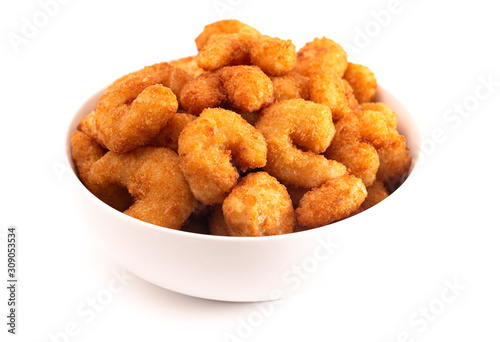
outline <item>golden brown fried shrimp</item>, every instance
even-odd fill
[[[364,210],[368,209],[377,204],[389,196],[389,195],[382,181],[378,180],[375,180],[375,181],[371,186],[366,188],[367,192],[367,196],[363,203],[361,204],[361,208],[365,209]]]
[[[385,116],[381,112],[369,110],[363,110],[358,115],[360,124],[359,129],[360,133],[363,138],[363,140],[368,142],[378,149],[382,148],[391,142],[393,135],[399,134],[394,129],[390,128],[388,124]]]
[[[226,101],[226,97],[222,81],[218,74],[208,73],[210,74],[203,74],[197,77],[187,84],[181,92],[180,103],[183,108],[190,113],[197,115],[202,112],[206,108],[211,108],[218,107]]]
[[[144,145],[155,136],[167,123],[170,118],[177,110],[177,101],[173,92],[168,88],[158,83],[157,78],[149,77],[132,76],[126,80],[114,85],[103,94],[99,100],[95,112],[95,123],[99,139],[109,150],[120,153],[128,152],[137,147]]]
[[[365,186],[371,186],[375,180],[380,163],[378,154],[375,148],[371,145],[363,141],[360,132],[360,123],[357,115],[350,113],[337,122],[336,127],[336,134],[333,139],[331,144],[324,154],[326,158],[338,161],[347,167],[354,176],[361,178]]]
[[[309,100],[309,78],[305,77],[295,72],[291,72],[285,75],[281,76],[270,77],[273,83],[274,97],[276,102],[290,99],[299,98]]]
[[[361,111],[360,105],[359,104],[354,95],[353,89],[350,85],[346,80],[342,79],[343,85],[344,83],[345,96],[347,100],[347,102],[351,112],[358,113]]]
[[[181,161],[181,167],[195,197],[204,204],[209,205],[222,202],[236,184],[239,176],[238,170],[232,164],[233,159],[244,172],[249,168],[260,168],[266,164],[266,156],[267,150],[265,140],[261,133],[248,123],[239,115],[231,111],[219,108],[209,108],[204,110],[196,120],[185,127],[179,138],[179,154]]]
[[[84,184],[88,184],[88,174],[92,165],[103,156],[107,152],[96,142],[83,132],[76,131],[71,135],[72,157],[73,161],[78,172],[80,178]]]
[[[164,62],[162,63],[154,64],[154,65],[145,67],[142,71],[146,75],[154,75],[159,78],[159,83],[172,90],[172,91],[176,96],[177,100],[180,97],[181,91],[188,82],[192,80],[192,77],[185,71],[180,68],[174,67],[168,63]]]
[[[263,73],[259,67],[254,66],[238,65],[240,66],[227,67],[220,69],[217,73],[221,78],[224,87],[224,91],[227,95],[228,103],[235,108],[247,112],[253,112],[259,110],[273,102],[273,87],[272,82],[267,75]]]
[[[166,62],[163,62],[148,66],[136,71],[128,74],[115,81],[106,91],[106,92],[114,90],[118,85],[132,78],[154,78],[158,84],[161,84],[166,87],[171,89],[178,99],[182,89],[192,78],[187,72],[179,68],[173,66]]]
[[[222,208],[222,205],[218,204],[213,206],[213,210],[209,220],[209,226],[210,234],[212,235],[225,236],[229,236],[228,226],[225,220]]]
[[[290,71],[296,62],[296,58],[295,47],[290,40],[284,40],[267,36],[258,36],[252,40],[249,53],[250,53],[251,64],[261,67],[262,71],[269,75],[276,76],[283,75]]]
[[[343,77],[351,86],[356,99],[359,103],[372,102],[375,95],[377,87],[377,81],[374,75],[368,67],[358,64],[348,63],[348,66]]]
[[[352,116],[348,119],[352,122],[356,121],[355,117],[359,119],[357,128],[359,141],[368,143],[376,149],[379,161],[379,166],[377,171],[376,178],[384,182],[398,182],[404,175],[410,166],[411,158],[407,147],[405,138],[398,133],[393,127],[389,126],[385,115],[381,112],[369,110],[359,112],[359,116]],[[359,175],[366,181],[367,176]],[[365,185],[370,186],[370,181]],[[351,161],[356,160],[351,157]],[[355,171],[351,170],[355,175]]]
[[[148,146],[161,147],[166,147],[173,150],[177,152],[178,148],[178,139],[181,132],[190,122],[194,121],[197,117],[193,115],[185,113],[175,113],[170,119],[165,127],[161,129],[159,133],[151,140],[149,141]]]
[[[229,34],[213,34],[196,57],[197,65],[201,68],[208,71],[214,71],[226,66],[245,65],[252,64],[259,67],[267,74],[276,76],[285,74],[290,71],[295,64],[296,60],[295,47],[290,40],[284,40],[267,36],[237,33]]]
[[[390,140],[381,148],[377,150],[380,161],[380,165],[377,174],[377,179],[379,179],[385,183],[389,183],[391,189],[397,186],[404,177],[408,171],[411,163],[411,157],[408,149],[406,145],[406,140],[404,136],[398,134],[393,131]]]
[[[344,115],[357,110],[358,105],[355,101],[354,95],[350,86],[343,80],[332,72],[321,72],[312,74],[309,81],[309,88],[310,100],[314,102],[326,105],[331,109],[333,122],[336,122],[341,119]]]
[[[225,199],[222,206],[224,217],[227,224],[229,236],[263,236],[284,234],[293,232],[295,224],[295,217],[292,202],[286,188],[266,172],[259,172],[257,173],[251,173],[244,177]]]
[[[397,129],[398,125],[398,122],[396,113],[386,104],[379,102],[366,102],[361,104],[360,105],[360,109],[363,110],[369,110],[378,111],[383,113],[389,126],[395,129]]]
[[[223,20],[215,22],[205,26],[204,30],[202,32],[195,40],[197,47],[199,52],[207,43],[210,37],[215,34],[225,34],[240,33],[254,35],[259,35],[260,33],[255,29],[250,26],[239,21],[232,19],[227,20]]]
[[[335,129],[331,117],[331,112],[327,106],[300,99],[293,99],[275,103],[262,111],[255,127],[264,135],[268,146],[268,160],[264,170],[277,178],[286,185],[292,185],[307,188],[317,187],[329,180],[345,173],[347,169],[341,164],[332,160],[327,160],[324,156],[317,154],[324,152],[329,145],[335,133]],[[296,147],[296,146],[303,148],[306,152]]]
[[[121,154],[110,152],[94,163],[89,173],[89,179],[95,186],[105,188],[112,184],[116,184],[126,187],[134,199],[134,203],[123,213],[140,220],[164,227],[175,229],[180,229],[195,207],[195,200],[179,166],[179,158],[175,152],[167,148],[149,147],[141,147],[130,152]]]
[[[343,76],[348,64],[347,59],[347,54],[341,46],[330,39],[324,37],[322,38],[316,38],[311,42],[308,43],[297,52],[297,61],[293,69],[295,71],[305,76],[310,76],[315,73],[320,72],[332,72],[341,77]]]
[[[214,73],[208,73],[199,76],[186,85],[181,94],[181,106],[189,112],[193,114],[198,114],[206,108],[213,108],[221,106],[226,102],[233,108],[249,113],[254,112],[273,102],[273,88],[271,80],[258,67],[239,65],[240,66],[225,67]]]
[[[96,187],[89,179],[89,173],[93,164],[105,155],[106,151],[96,142],[83,132],[76,131],[71,135],[72,157],[75,164],[80,179],[90,192],[91,192],[102,201],[121,212],[131,205],[132,199],[125,188],[118,185],[112,184],[106,187]]]
[[[170,62],[170,66],[171,65],[185,71],[193,78],[194,78],[206,72],[206,71],[199,67],[197,63],[196,58],[195,56],[191,56],[189,57],[181,58]]]
[[[320,187],[312,190],[305,194],[301,200],[299,206],[295,211],[297,220],[300,230],[304,230],[323,226],[347,217],[358,209],[367,196],[367,191],[361,179],[351,175],[343,175],[343,176],[332,179],[327,182]]]
[[[209,71],[214,71],[226,66],[239,65],[245,65],[250,64],[250,57],[249,53],[250,43],[253,36],[238,34],[218,34],[212,36],[209,43],[202,48],[196,57],[198,66],[203,69]]]
[[[411,157],[408,149],[406,145],[406,141],[405,137],[399,134],[396,128],[393,127],[394,123],[390,120],[394,118],[388,111],[381,111],[363,110],[360,115],[361,128],[360,130],[363,138],[373,144],[377,151],[380,161],[380,165],[377,174],[377,178],[385,183],[390,183],[396,186],[404,177],[410,166],[411,162]]]
[[[104,144],[100,141],[95,122],[95,111],[93,111],[88,114],[82,119],[77,127],[77,129],[83,132],[88,136],[94,140],[102,147],[104,147]]]

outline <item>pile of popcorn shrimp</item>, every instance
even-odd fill
[[[119,78],[104,91],[94,110],[84,117],[71,137],[72,157],[80,179],[89,191],[109,206],[139,220],[167,228],[197,233],[227,236],[264,236],[284,234],[316,228],[356,215],[385,199],[407,176],[411,160],[404,135],[399,134],[397,114],[386,104],[374,101],[377,88],[377,80],[368,67],[348,62],[346,53],[340,45],[328,38],[316,38],[297,51],[292,41],[263,35],[252,27],[236,20],[223,20],[207,25],[196,40],[198,55],[152,65]]]

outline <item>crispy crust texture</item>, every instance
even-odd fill
[[[261,236],[285,234],[293,232],[295,225],[295,218],[293,205],[289,195],[285,187],[279,183],[277,179],[265,172],[249,173],[231,192],[224,201],[222,207],[225,220],[227,227],[228,234],[232,236]]]
[[[200,34],[195,40],[198,51],[200,51],[209,41],[211,37],[215,34],[232,34],[237,33],[253,35],[261,35],[258,31],[252,27],[237,20],[230,19],[228,20],[223,20],[215,22],[205,26],[204,30]]]
[[[312,41],[305,44],[297,53],[297,62],[292,69],[305,76],[310,76],[315,73],[320,72],[332,72],[341,78],[344,74],[348,65],[346,51],[338,44],[330,39],[324,37],[322,38],[316,38]]]
[[[180,229],[195,207],[195,200],[179,166],[179,158],[175,152],[167,148],[149,147],[142,147],[128,153],[121,153],[109,152],[92,165],[89,174],[89,180],[97,187],[104,189],[113,184],[126,187],[134,199],[134,203],[123,213],[140,220],[167,228]]]
[[[228,102],[231,106],[242,111],[249,112],[253,112],[261,109],[269,105],[273,102],[273,87],[272,82],[268,76],[257,66],[235,66],[221,69],[218,73],[222,81],[225,93],[227,94]]]
[[[370,208],[379,203],[388,197],[389,195],[382,181],[376,180],[375,181],[370,187],[367,187],[367,196],[364,202],[362,203],[361,208],[365,210]]]
[[[299,74],[295,72],[291,72],[285,75],[272,77],[273,86],[275,101],[278,102],[290,99],[301,98],[305,100],[309,100],[309,78]]]
[[[255,127],[265,136],[268,147],[268,161],[264,169],[284,184],[307,188],[317,187],[329,180],[345,173],[347,169],[341,164],[332,160],[328,160],[318,153],[324,152],[329,145],[335,133],[335,129],[329,108],[323,105],[300,99],[293,99],[275,103],[262,111]]]
[[[368,67],[359,64],[349,63],[348,62],[348,66],[343,77],[349,83],[353,90],[354,95],[356,99],[359,103],[371,102],[374,98],[376,93],[377,87],[377,81],[374,74]]]
[[[114,208],[120,211],[126,210],[132,203],[132,199],[126,188],[116,184],[110,184],[104,187],[97,186],[90,180],[89,175],[91,169],[94,164],[106,154],[106,151],[99,144],[84,133],[76,130],[71,136],[72,154],[72,158],[77,170],[80,179],[90,192],[91,192],[102,201]]]
[[[177,101],[175,95],[169,88],[157,83],[157,79],[133,76],[107,90],[99,100],[95,112],[95,123],[99,139],[110,151],[125,153],[145,144],[155,136],[167,123],[170,118],[177,110]]]
[[[239,65],[222,68],[213,73],[202,74],[187,84],[182,91],[180,99],[182,107],[190,113],[197,115],[202,112],[204,108],[213,108],[221,106],[226,103],[234,109],[249,113],[257,111],[273,102],[273,84],[269,77],[258,67],[254,66]]]
[[[329,181],[320,187],[312,190],[305,194],[300,201],[299,207],[295,210],[299,230],[305,230],[322,226],[338,221],[347,217],[356,211],[367,196],[367,192],[362,180],[351,175],[345,175]]]
[[[380,163],[378,154],[375,148],[370,144],[364,141],[360,133],[360,123],[357,115],[350,113],[342,118],[336,125],[337,133],[333,139],[331,144],[324,154],[326,158],[338,161],[347,167],[352,174],[361,179],[366,186],[370,186],[375,180]]]
[[[316,73],[311,76],[309,82],[309,90],[310,100],[317,103],[323,104],[329,107],[332,113],[332,120],[336,122],[346,115],[352,112],[357,113],[359,110],[359,106],[354,96],[352,89],[348,83],[332,72],[322,72],[320,73]]]
[[[193,115],[185,113],[174,113],[165,127],[161,129],[159,133],[151,140],[149,141],[148,146],[159,147],[165,147],[177,152],[178,148],[178,141],[180,134],[185,127],[190,123],[194,121],[197,117]]]
[[[205,204],[210,205],[222,202],[236,184],[239,176],[239,169],[232,165],[232,160],[238,163],[240,169],[244,171],[248,169],[263,167],[266,163],[267,148],[263,135],[235,112],[219,108],[208,108],[194,121],[186,126],[179,136],[179,153],[181,160],[181,168],[197,200]]]

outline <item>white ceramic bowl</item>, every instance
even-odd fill
[[[286,277],[294,265],[300,265],[320,258],[320,253],[330,253],[332,248],[329,244],[333,233],[345,229],[354,229],[359,226],[378,219],[374,215],[376,207],[395,203],[386,200],[373,208],[353,217],[324,227],[286,235],[263,237],[229,237],[204,235],[163,228],[129,217],[103,203],[85,188],[76,175],[72,172],[71,181],[75,200],[83,221],[113,259],[127,270],[144,279],[161,287],[177,292],[197,297],[217,300],[246,302],[272,300],[293,295],[291,279]],[[379,88],[376,100],[389,104],[398,114],[400,132],[405,135],[413,159],[409,178],[391,197],[404,192],[408,183],[413,181],[411,174],[415,166],[419,152],[419,136],[417,127],[406,108],[386,90]],[[67,161],[75,172],[71,156],[70,137],[83,117],[95,108],[102,91],[90,98],[78,111],[68,127],[66,142]]]

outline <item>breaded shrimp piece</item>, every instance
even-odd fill
[[[377,111],[365,110],[360,113],[360,131],[364,139],[372,144],[377,150],[380,161],[380,165],[377,174],[377,178],[384,182],[398,182],[405,174],[409,168],[411,163],[411,157],[408,149],[406,145],[406,140],[404,136],[400,135],[396,129],[390,126],[384,113]]]
[[[155,136],[167,123],[170,118],[177,110],[177,102],[176,97],[170,89],[158,83],[158,79],[151,77],[132,76],[122,82],[116,83],[103,94],[99,100],[95,112],[95,122],[99,140],[105,147],[114,152],[123,153],[130,151],[137,147],[144,145]]]
[[[373,101],[377,88],[377,81],[374,74],[368,67],[359,64],[349,63],[348,62],[348,66],[344,74],[343,78],[349,83],[353,90],[354,95],[356,99],[360,104]]]
[[[404,136],[400,135],[397,130],[389,125],[386,117],[383,112],[368,110],[364,110],[359,113],[358,119],[359,125],[358,131],[361,140],[372,145],[376,149],[378,156],[380,165],[377,171],[376,178],[384,182],[390,182],[397,183],[406,173],[411,163],[411,157],[408,150]],[[372,185],[368,183],[367,186]]]
[[[273,103],[273,85],[270,79],[259,67],[240,65],[241,66],[226,67],[217,71],[217,74],[220,75],[228,102],[231,106],[242,111],[249,112],[254,112]]]
[[[188,56],[190,57],[186,57],[171,61],[170,64],[171,65],[175,67],[183,70],[189,74],[192,78],[194,78],[206,72],[206,71],[199,67],[196,60],[196,56]]]
[[[358,110],[358,106],[351,88],[348,84],[334,73],[332,72],[321,72],[312,74],[309,80],[309,88],[310,100],[314,102],[326,105],[329,107],[332,113],[332,118],[335,123],[345,115],[351,112],[355,112]]]
[[[379,179],[388,185],[392,191],[405,177],[411,164],[411,157],[408,149],[406,145],[406,140],[404,136],[395,133],[391,135],[391,139],[381,148],[377,150],[380,161],[380,165],[377,174],[377,179]]]
[[[89,176],[90,181],[98,187],[106,188],[111,184],[118,184],[127,188],[134,199],[134,203],[123,213],[140,220],[167,228],[180,229],[195,207],[195,200],[179,166],[179,158],[175,152],[167,148],[151,147],[140,147],[128,153],[119,153],[109,152],[92,165]]]
[[[389,195],[382,181],[378,180],[375,180],[375,181],[371,186],[366,188],[367,192],[367,196],[363,203],[361,204],[361,208],[365,209],[364,210],[368,209],[377,204],[389,196]]]
[[[86,134],[84,132],[74,131],[71,137],[72,159],[78,172],[80,178],[84,184],[88,184],[88,174],[92,165],[103,156],[106,152],[101,146]]]
[[[238,110],[249,113],[257,111],[273,102],[273,88],[272,83],[268,76],[263,73],[261,69],[255,66],[248,66],[241,65],[237,66],[225,67],[213,73],[204,74],[199,76],[185,86],[181,94],[181,106],[190,113],[194,114],[198,114],[206,108],[213,108],[221,106],[225,103]]]
[[[94,140],[102,147],[104,147],[104,145],[99,139],[99,135],[97,131],[95,120],[95,111],[91,111],[90,113],[83,117],[78,126],[77,125],[77,129],[83,132],[88,136]]]
[[[243,65],[253,64],[260,67],[266,74],[274,76],[282,75],[290,71],[295,64],[296,58],[295,47],[290,40],[284,40],[267,36],[236,33],[230,34],[213,34],[196,57],[197,65],[201,68],[208,71],[214,71],[226,66]]]
[[[229,235],[234,236],[262,236],[286,234],[293,232],[295,225],[295,218],[293,205],[289,195],[285,187],[279,183],[277,179],[264,172],[258,172],[256,173],[251,173],[244,177],[225,199],[222,206],[223,212]]]
[[[226,97],[223,85],[222,80],[218,74],[209,73],[207,74],[203,74],[197,77],[187,84],[181,92],[180,101],[182,108],[192,114],[198,115],[200,113],[206,108],[211,108],[218,107],[226,101]]]
[[[398,125],[398,122],[396,113],[386,104],[379,102],[366,102],[360,104],[360,109],[363,110],[369,110],[378,111],[383,113],[386,119],[388,126],[393,127],[391,128],[397,129]]]
[[[260,67],[266,74],[274,76],[284,75],[292,69],[296,62],[296,56],[295,47],[290,40],[284,40],[267,36],[258,36],[253,39],[249,50],[251,62],[252,64]]]
[[[358,114],[359,120],[359,130],[362,137],[364,141],[368,142],[373,145],[377,150],[391,143],[394,135],[398,135],[397,131],[389,126],[385,116],[382,112],[375,111],[369,110],[363,110]]]
[[[298,225],[301,231],[322,226],[329,224],[347,217],[358,209],[367,196],[367,191],[361,179],[351,175],[343,175],[343,176],[332,179],[327,182],[320,187],[313,189],[304,195],[300,201],[299,207],[295,211]]]
[[[226,66],[241,65],[246,65],[250,64],[250,56],[249,51],[250,47],[250,43],[254,36],[238,34],[218,34],[212,36],[209,43],[201,49],[196,57],[197,63],[199,67],[207,71],[214,71]]]
[[[239,176],[238,170],[231,162],[236,161],[243,172],[251,168],[262,168],[266,163],[267,150],[265,140],[261,133],[248,123],[239,115],[231,111],[219,108],[206,108],[196,120],[186,126],[179,136],[179,154],[181,161],[181,167],[196,199],[206,205],[210,205],[222,202],[236,184]]]
[[[291,72],[285,75],[281,76],[270,77],[273,83],[274,98],[276,102],[290,99],[299,98],[309,100],[309,78],[301,75],[295,72]]]
[[[114,81],[112,85],[107,88],[105,93],[114,90],[118,85],[127,81],[132,78],[146,78],[155,79],[157,84],[161,84],[166,87],[171,89],[178,99],[182,89],[192,78],[187,72],[179,68],[173,66],[166,62],[156,63],[156,64],[144,67],[144,68],[128,74]]]
[[[175,94],[177,99],[180,97],[181,91],[188,82],[192,80],[192,77],[185,71],[180,68],[173,66],[166,62],[159,63],[149,66],[145,67],[142,71],[146,76],[153,75],[159,78],[159,83],[168,88]]]
[[[297,61],[293,69],[295,71],[305,76],[310,76],[315,73],[320,72],[332,72],[341,77],[343,76],[348,65],[346,51],[338,44],[330,39],[324,37],[322,38],[316,38],[312,41],[305,44],[297,53]]]
[[[195,40],[197,48],[199,52],[208,42],[211,36],[215,34],[225,34],[240,33],[254,35],[258,35],[260,34],[257,30],[252,27],[237,20],[234,19],[222,20],[206,25],[202,32]]]
[[[268,147],[268,159],[264,170],[275,177],[287,186],[292,185],[307,188],[317,187],[329,180],[344,174],[347,169],[341,164],[332,160],[327,160],[324,156],[320,155],[330,144],[335,132],[329,107],[300,99],[292,99],[275,103],[262,111],[255,126],[265,137]]]
[[[76,130],[71,137],[72,158],[78,173],[79,178],[86,187],[91,192],[102,201],[117,210],[122,211],[128,208],[132,204],[132,199],[128,192],[125,188],[115,184],[111,184],[106,187],[96,187],[89,179],[89,173],[92,165],[105,155],[106,152],[99,144],[84,133]]]
[[[371,186],[375,180],[380,163],[377,151],[371,144],[364,142],[360,133],[360,123],[357,115],[351,113],[344,116],[335,126],[337,131],[330,145],[324,154],[326,158],[338,161],[347,167],[354,176],[361,178],[365,186]]]
[[[148,146],[159,147],[165,147],[177,152],[178,148],[178,139],[181,132],[190,122],[194,121],[197,117],[193,115],[185,113],[175,113],[170,119],[165,127],[161,129],[159,133],[151,140],[149,141]]]

